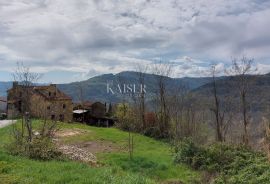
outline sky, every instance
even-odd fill
[[[116,73],[129,70],[136,70],[137,66],[150,66],[154,63],[160,61],[173,63],[174,69],[172,77],[202,77],[213,63],[221,70],[230,65],[232,58],[238,58],[246,56],[255,60],[255,65],[260,73],[270,73],[270,34],[269,30],[270,20],[270,0],[106,0],[15,0],[0,0],[0,81],[7,81],[12,79],[11,74],[16,67],[16,62],[22,62],[32,70],[43,74],[42,82],[61,83],[84,80],[97,75],[109,73]]]

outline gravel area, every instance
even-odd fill
[[[97,158],[91,153],[87,151],[82,149],[75,146],[64,145],[60,147],[59,148],[59,149],[63,154],[67,156],[71,159],[93,164],[96,164],[97,160]]]

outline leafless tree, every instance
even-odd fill
[[[211,66],[212,88],[213,102],[211,106],[210,104],[210,110],[214,113],[215,119],[216,139],[217,141],[224,142],[225,140],[228,129],[232,121],[232,116],[231,109],[226,108],[231,105],[231,98],[229,97],[223,96],[223,98],[222,99],[218,93],[218,91],[217,76],[218,72],[215,65],[214,65],[212,66]]]
[[[118,118],[118,123],[120,123],[120,128],[124,129],[128,131],[128,151],[130,160],[134,159],[133,158],[134,148],[134,132],[136,128],[135,123],[137,123],[138,122],[136,118],[137,118],[136,113],[137,113],[136,108],[135,109],[133,104],[133,106],[127,105],[130,104],[130,100],[133,100],[133,103],[136,104],[137,102],[137,98],[134,93],[125,93],[123,89],[120,94],[121,102],[118,106],[117,113],[121,114],[119,119],[119,115]],[[122,87],[128,83],[124,77],[120,75],[119,74],[116,81],[118,86]]]
[[[169,110],[168,99],[169,94],[168,87],[168,81],[167,83],[168,78],[171,74],[172,70],[172,66],[170,63],[166,62],[159,61],[159,62],[154,64],[152,69],[156,79],[156,89],[157,87],[155,98],[157,107],[158,127],[160,134],[161,137],[167,137],[169,133],[170,126],[169,122],[170,122]]]
[[[270,159],[270,120],[266,117],[263,118],[264,130],[264,136],[263,145],[264,143],[263,147],[267,155],[269,161]]]
[[[248,127],[250,123],[250,100],[248,96],[250,91],[251,85],[254,81],[252,77],[251,78],[251,74],[256,74],[254,73],[258,70],[252,68],[253,62],[254,64],[254,59],[252,59],[248,58],[244,56],[240,59],[233,59],[232,62],[232,67],[229,71],[229,74],[233,76],[233,80],[235,81],[235,87],[238,91],[240,99],[240,110],[242,115],[244,132],[243,137],[243,141],[244,145],[248,145],[249,143]]]
[[[18,127],[18,123],[13,125],[13,130],[14,140],[8,146],[8,150],[13,154],[18,154],[26,156],[32,158],[46,160],[58,157],[60,154],[57,150],[53,143],[53,137],[56,130],[57,132],[57,120],[48,120],[47,118],[50,113],[48,107],[51,105],[56,105],[42,99],[43,103],[39,103],[44,96],[39,96],[34,93],[36,88],[37,82],[41,75],[36,73],[32,73],[29,68],[22,63],[18,63],[15,71],[13,75],[14,77],[14,88],[12,88],[8,96],[10,98],[14,98],[20,103],[15,105],[20,109],[20,114],[22,115],[21,126],[22,127]],[[33,129],[32,124],[32,116],[39,117],[41,126]]]
[[[27,136],[27,141],[30,142],[32,141],[32,137],[33,133],[32,128],[32,124],[30,110],[30,103],[31,87],[40,79],[41,75],[42,74],[31,72],[29,67],[26,66],[22,63],[17,63],[17,67],[14,72],[13,74],[13,78],[15,82],[16,82],[22,87],[22,91],[20,91],[20,108],[22,116],[23,116],[22,121],[22,131],[21,136],[24,137],[24,130],[26,126]]]
[[[137,66],[138,82],[139,84],[141,89],[140,93],[138,95],[138,101],[139,120],[142,124],[142,129],[143,131],[146,127],[145,115],[146,113],[146,106],[145,101],[146,91],[144,90],[146,87],[145,78],[146,72],[147,74],[148,67],[144,65],[139,65]]]

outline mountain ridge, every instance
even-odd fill
[[[111,94],[107,93],[107,83],[117,84],[122,83],[131,84],[139,82],[139,72],[131,71],[125,71],[115,74],[110,73],[97,76],[81,81],[73,82],[65,84],[57,84],[58,88],[67,94],[72,97],[73,101],[80,101],[81,97],[81,92],[84,100],[108,102],[116,103],[122,100],[121,95],[117,94]],[[166,77],[166,82],[168,86],[169,90],[174,88],[178,85],[183,85],[190,90],[195,92],[204,94],[205,96],[209,95],[209,88],[212,86],[210,85],[212,78],[210,77],[190,77],[176,78]],[[148,98],[149,98],[154,94],[157,89],[156,84],[156,79],[157,75],[146,73],[144,73],[147,92]],[[0,96],[6,96],[6,90],[12,87],[12,82],[0,82]],[[261,80],[256,82],[262,83],[266,86],[270,85],[270,81],[268,84],[268,77],[270,80],[270,73],[269,74],[259,75]],[[222,76],[217,78],[220,81],[226,80],[224,81],[230,82],[231,77]],[[220,90],[224,92],[228,92],[228,91],[225,85]]]
[[[84,99],[89,100],[93,100],[105,102],[118,102],[122,100],[121,95],[117,94],[112,95],[107,93],[107,83],[112,84],[139,84],[139,72],[129,71],[124,71],[116,74],[105,74],[91,78],[87,80],[79,82],[75,82],[67,84],[61,84],[57,85],[59,89],[63,91],[72,97],[74,101],[78,101],[79,92],[79,88],[83,88],[84,94]],[[200,86],[209,82],[211,78],[206,77],[204,78],[187,78],[189,77],[181,78],[176,78],[166,77],[166,81],[169,89],[171,89],[178,85],[183,85],[188,86],[189,89],[194,89]],[[157,75],[154,74],[144,73],[145,83],[147,90],[147,95],[149,99],[157,89],[155,84]]]

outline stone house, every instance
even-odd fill
[[[7,105],[7,112],[8,118],[15,118],[20,116],[23,112],[28,111],[32,117],[39,118],[55,120],[70,122],[72,121],[72,113],[73,107],[71,98],[57,88],[55,84],[53,84],[46,86],[27,86],[20,85],[15,81],[12,88],[8,90]]]

